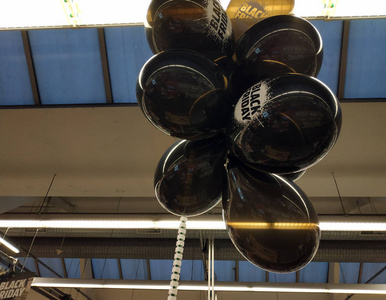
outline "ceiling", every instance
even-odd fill
[[[155,167],[163,152],[176,140],[159,132],[146,120],[135,101],[135,81],[140,68],[151,55],[141,27],[130,27],[19,31],[0,32],[0,113],[0,218],[51,217],[64,214],[91,217],[112,218],[137,216],[144,214],[166,214],[155,198],[153,190],[153,176]],[[343,127],[336,146],[320,163],[308,170],[297,183],[310,198],[320,216],[362,215],[371,218],[386,216],[386,149],[385,133],[386,89],[385,83],[386,59],[384,53],[386,42],[386,20],[356,20],[352,21],[313,21],[323,37],[325,53],[323,66],[319,76],[338,96],[341,101],[343,113]],[[21,258],[20,262],[28,269],[44,277],[56,277],[108,279],[169,280],[176,234],[173,230],[151,232],[132,230],[85,230],[63,229],[31,230],[2,228],[8,238],[25,250],[24,257],[31,247],[28,260]],[[215,268],[218,281],[235,281],[319,283],[364,283],[386,265],[386,236],[381,233],[323,233],[320,251],[313,262],[298,273],[280,274],[267,273],[245,261],[233,247],[224,231],[215,231],[216,259]],[[203,256],[199,233],[189,231],[182,280],[205,281]],[[262,294],[263,299],[292,299],[290,294]],[[82,291],[93,299],[106,299],[103,291]],[[143,299],[142,291],[136,291],[134,295],[120,291],[115,299],[129,295],[134,299]],[[340,262],[340,271],[336,279],[331,279],[331,269]],[[386,271],[375,278],[372,283],[386,283]],[[183,299],[197,298],[198,294],[185,292]],[[221,215],[221,207],[217,206],[208,214]],[[212,234],[204,230],[201,234],[204,240]],[[328,299],[323,295],[315,295],[316,299]],[[226,299],[230,295],[222,293],[220,299]]]

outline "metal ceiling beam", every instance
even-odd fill
[[[106,100],[109,104],[113,103],[113,99],[111,85],[111,81],[108,63],[108,59],[106,46],[104,29],[102,28],[98,28],[98,35],[100,50],[102,67],[103,71],[104,84],[105,88]]]
[[[129,239],[121,238],[67,238],[66,243],[63,247],[63,252],[60,257],[75,258],[102,258],[155,259],[173,259],[170,251],[175,248],[175,239],[154,239],[133,238]],[[318,251],[313,261],[316,262],[330,262],[334,261],[347,262],[383,262],[386,255],[386,241],[341,241],[337,240],[331,241],[322,240]],[[35,242],[33,250],[36,257],[59,257],[56,253],[57,246],[61,243],[61,238],[38,238]],[[237,250],[229,239],[218,239],[216,242],[216,260],[236,260],[243,261],[245,260]],[[197,240],[193,239],[187,239],[184,250],[184,259],[193,260],[202,260],[202,250]],[[23,246],[29,243],[31,239],[25,238],[14,239],[18,244]]]
[[[59,298],[53,295],[45,288],[36,287],[32,287],[32,289],[41,295],[45,298],[51,300],[59,300],[62,298]]]
[[[346,103],[355,103],[372,102],[386,102],[386,98],[339,98],[340,101],[344,100],[343,101]]]
[[[350,21],[346,20],[347,21],[343,21],[342,38],[341,46],[340,61],[339,71],[338,84],[338,97],[339,99],[343,99],[344,97],[345,83],[347,66],[347,62],[348,44],[349,39]]]
[[[31,50],[28,33],[28,32],[24,30],[22,31],[21,31],[24,50],[25,55],[28,69],[31,86],[35,105],[41,105],[39,90],[37,82],[34,64],[32,55]]]

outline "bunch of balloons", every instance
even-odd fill
[[[231,19],[217,0],[153,0],[148,9],[145,27],[145,32],[154,56],[147,61],[140,72],[137,83],[137,98],[140,108],[149,121],[162,132],[180,139],[163,153],[155,172],[155,194],[160,204],[173,215],[190,217],[205,213],[222,201],[224,219],[231,240],[242,255],[257,266],[272,272],[292,272],[300,269],[312,260],[318,248],[320,237],[318,218],[314,208],[304,192],[293,182],[324,157],[334,145],[340,132],[342,116],[338,100],[326,85],[316,78],[322,64],[323,46],[321,38],[315,27],[306,20],[290,15],[280,15],[268,17],[252,25],[235,41]]]

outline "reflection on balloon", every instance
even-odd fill
[[[317,30],[311,23],[304,19],[298,17],[287,15],[281,15],[268,18],[250,27],[240,38],[237,42],[236,49],[237,60],[240,64],[232,78],[234,82],[235,87],[244,91],[248,87],[266,77],[286,73],[300,73],[316,77],[321,67],[323,56],[323,45],[320,35]]]
[[[156,169],[155,176],[155,191],[156,197],[162,207],[172,214],[180,216],[196,216],[204,213],[211,209],[221,201],[226,177],[224,164],[225,164],[227,150],[224,139],[219,137],[214,137],[208,140],[190,141],[183,140],[176,143],[168,149],[160,160]]]
[[[234,39],[231,22],[228,16],[220,4],[217,0],[153,0],[150,5],[147,14],[147,21],[145,25],[145,30],[148,42],[154,54],[171,49],[188,49],[197,51],[214,60],[224,57],[228,58],[233,54],[234,48]]]
[[[197,52],[182,50],[169,50],[153,56],[142,68],[137,83],[137,99],[140,107],[150,122],[161,131],[169,135],[184,139],[201,139],[210,137],[223,130],[226,126],[227,119],[231,111],[231,104],[228,94],[228,83],[227,79],[217,65]]]
[[[277,175],[259,172],[231,159],[227,165],[228,181],[228,196],[223,201],[223,214],[229,236],[238,251],[248,260],[257,266],[268,271],[283,273],[296,271],[302,268],[311,261],[317,251],[320,238],[320,232],[317,215],[311,203],[303,192],[293,183]]]
[[[293,10],[294,6],[294,0],[250,0],[247,2],[244,0],[231,0],[227,6],[226,11],[230,18],[231,19],[233,31],[235,35],[236,40],[251,26],[256,23],[266,18],[277,15],[282,15],[289,14]]]
[[[301,178],[305,173],[307,171],[305,170],[301,171],[291,173],[281,174],[276,174],[290,181],[292,181],[294,182]]]
[[[254,85],[244,93],[237,103],[228,128],[233,153],[245,163],[254,168],[265,172],[278,173],[290,173],[302,171],[318,162],[328,153],[335,143],[341,127],[341,109],[338,101],[329,88],[320,81],[310,76],[299,74],[285,74],[269,78]]]

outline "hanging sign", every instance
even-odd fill
[[[35,275],[33,272],[25,272],[12,276],[12,275],[0,281],[0,299],[10,299],[19,300],[26,299],[28,293],[33,279]]]

